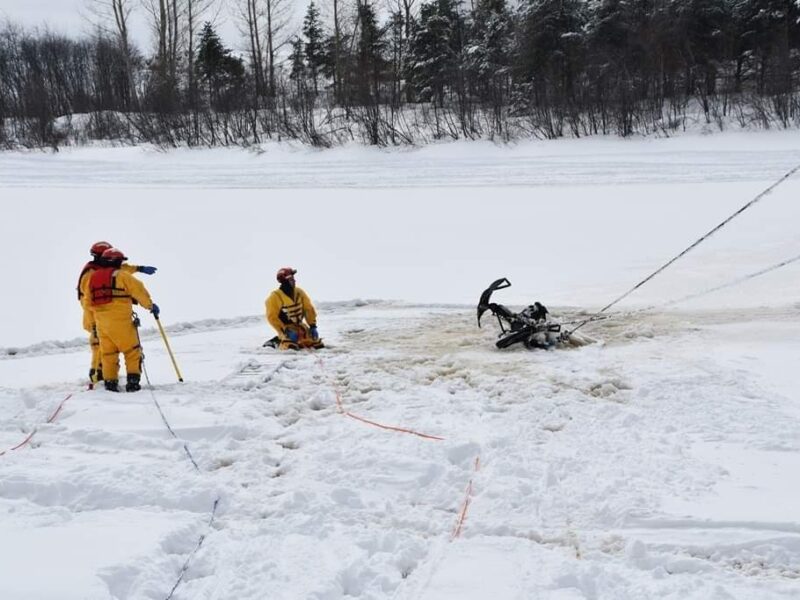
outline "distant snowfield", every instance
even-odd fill
[[[270,147],[261,155],[232,151],[154,153],[139,149],[93,149],[44,154],[0,154],[3,206],[0,247],[6,289],[0,320],[0,457],[0,599],[165,599],[175,599],[377,600],[798,598],[800,592],[800,401],[800,262],[691,302],[586,326],[597,344],[557,351],[496,351],[492,323],[476,328],[474,302],[491,280],[506,275],[514,284],[493,299],[513,306],[540,300],[565,319],[604,306],[800,162],[800,140],[795,132],[635,141],[587,140],[502,147],[458,144],[401,152],[343,149],[327,153]],[[89,351],[80,343],[80,315],[71,290],[90,242],[107,237],[140,263],[160,267],[146,282],[162,310],[186,383],[179,385],[148,315],[143,341],[153,391],[118,395],[81,389]],[[792,179],[621,305],[621,310],[661,303],[722,284],[800,254],[800,181]],[[260,348],[271,332],[258,314],[278,266],[296,265],[299,280],[320,304],[320,329],[330,347],[317,354],[286,354]],[[153,401],[157,400],[178,438],[171,437]],[[373,425],[395,426],[439,440]]]
[[[219,188],[298,189],[428,187],[605,185],[627,183],[662,183],[743,182],[775,178],[800,162],[800,144],[797,131],[688,135],[671,138],[626,139],[596,137],[547,141],[523,141],[510,146],[483,141],[434,144],[417,148],[379,149],[358,144],[319,151],[298,143],[274,143],[248,149],[181,149],[164,152],[148,147],[122,147],[66,148],[57,153],[7,153],[0,155],[0,180],[6,186],[78,187]]]

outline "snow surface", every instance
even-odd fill
[[[143,278],[169,323],[259,314],[278,268],[287,264],[299,269],[298,279],[317,301],[381,298],[414,302],[473,304],[483,288],[497,277],[507,276],[514,285],[501,300],[524,305],[533,301],[598,309],[704,233],[800,162],[800,137],[795,131],[639,140],[596,139],[527,143],[512,147],[468,142],[392,152],[356,147],[320,151],[268,144],[262,154],[239,150],[184,150],[167,153],[138,148],[96,148],[46,153],[0,153],[0,181],[4,212],[0,225],[0,253],[7,282],[27,281],[36,270],[36,294],[7,294],[0,298],[0,348],[26,346],[44,340],[65,340],[81,334],[79,303],[64,301],[94,241],[106,238],[127,253],[133,263],[157,265],[158,275]],[[800,177],[795,177],[630,299],[623,307],[679,297],[733,279],[798,254]],[[800,297],[800,279],[779,271],[765,276],[768,294],[753,294],[751,285],[739,286],[692,306],[758,306]]]
[[[270,148],[264,156],[218,151],[151,155],[142,150],[103,149],[109,160],[141,174],[138,183],[112,170],[96,150],[0,156],[4,200],[0,239],[6,289],[0,320],[0,598],[23,599],[376,599],[787,599],[800,597],[800,372],[800,263],[676,307],[593,323],[582,330],[598,342],[578,348],[552,351],[495,350],[492,320],[476,328],[474,301],[494,278],[507,275],[514,285],[493,299],[513,306],[539,299],[564,320],[579,318],[614,298],[734,211],[800,160],[800,142],[795,134],[544,144],[511,149],[456,144],[407,154],[348,149],[329,154]],[[72,288],[89,243],[107,236],[141,263],[160,267],[146,283],[161,306],[186,383],[180,385],[148,315],[142,337],[153,391],[115,395],[81,386],[89,362]],[[800,253],[798,183],[792,179],[631,298],[622,310],[669,300],[723,283]],[[277,267],[285,264],[299,267],[298,279],[320,303],[320,329],[329,347],[316,354],[280,353],[260,346],[272,333],[258,314]],[[289,171],[329,163],[305,189],[236,189],[236,161]],[[430,163],[434,177],[400,189],[385,163]],[[198,177],[227,162],[230,188],[193,187]],[[463,187],[470,154],[485,168],[483,187]],[[501,173],[502,155],[526,172],[528,186],[515,186]],[[690,148],[704,178],[680,177]],[[335,183],[337,161],[359,184],[348,190]],[[565,165],[584,161],[586,176],[572,178]],[[160,185],[143,185],[155,172],[165,174]],[[564,154],[539,166],[536,154]]]

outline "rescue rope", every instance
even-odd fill
[[[70,393],[60,402],[56,409],[47,420],[46,423],[52,423],[57,417],[60,413],[64,405],[74,394]]]
[[[344,415],[353,419],[382,429],[414,435],[426,439],[442,441],[446,438],[423,433],[417,432],[413,430],[400,427],[385,425],[372,421],[349,412],[345,410]]]
[[[206,538],[206,534],[201,534],[195,547],[187,558],[182,567],[178,578],[165,600],[171,600],[176,590],[182,582],[188,570],[190,562],[201,548]],[[209,520],[207,526],[210,529],[213,525],[220,498],[218,497],[214,502]]]
[[[24,440],[15,446],[1,452],[0,453],[0,457],[8,453],[19,449],[27,445],[32,439],[38,430],[35,426],[34,428]],[[55,410],[44,423],[50,424],[55,420],[60,413],[64,405],[74,394],[70,393],[60,402]]]
[[[146,366],[144,349],[142,345],[138,329],[140,321],[134,312],[134,318],[133,323],[140,349],[141,349],[141,367],[153,402],[160,415],[162,421],[171,436],[182,444],[184,451],[197,472],[200,472],[199,466],[192,455],[185,441],[178,437],[172,428],[165,415],[156,397],[154,389],[149,377]],[[178,380],[182,382],[182,377]],[[159,328],[161,327],[159,321]]]
[[[141,366],[152,400],[158,411],[162,421],[171,436],[182,444],[183,449],[197,473],[201,472],[197,463],[192,455],[187,443],[178,437],[168,421],[155,395],[154,387],[151,382],[145,364],[145,356],[143,346],[142,349]],[[165,600],[171,600],[175,592],[183,580],[188,570],[192,560],[202,546],[206,538],[207,533],[201,534],[195,547],[187,557],[183,565],[176,581]],[[213,524],[221,497],[219,494],[213,502],[210,518],[206,527],[210,529]],[[141,340],[139,337],[138,326],[134,327],[141,347]]]
[[[779,262],[763,269],[748,274],[731,281],[712,287],[702,291],[684,296],[680,298],[634,310],[602,315],[596,314],[586,320],[576,320],[561,322],[562,326],[577,323],[585,323],[611,319],[627,317],[674,305],[699,298],[717,291],[738,285],[798,261],[800,261],[800,254],[793,257]]]
[[[202,546],[208,534],[204,533],[199,536],[198,541],[195,547],[186,559],[183,565],[176,581],[165,600],[171,600],[175,592],[183,580],[188,570],[192,560]],[[167,420],[156,398],[152,387],[143,364],[143,368],[153,400],[165,425],[174,438],[182,442],[183,449],[194,467],[195,471],[200,473],[199,467],[192,455],[187,444],[177,437]],[[211,528],[213,524],[218,506],[222,497],[218,495],[215,499],[212,506],[211,515],[207,525],[207,529]]]
[[[446,438],[418,432],[408,428],[386,425],[364,418],[349,411],[344,408],[342,400],[342,396],[337,386],[329,381],[329,384],[332,388],[335,394],[338,413],[363,423],[374,426],[381,429],[414,435],[426,439],[442,441]],[[324,363],[320,357],[315,355],[316,361],[322,373],[327,376]],[[312,351],[308,350],[309,354]]]
[[[471,476],[465,491],[465,496],[457,522],[451,537],[451,541],[459,537],[461,533],[464,524],[466,520],[467,512],[471,503],[473,494],[473,479]],[[480,468],[480,456],[477,456],[474,463],[474,473],[478,472]]]
[[[185,441],[178,437],[172,428],[165,415],[155,395],[153,386],[152,385],[144,363],[144,354],[142,351],[142,368],[152,400],[160,415],[162,421],[168,431],[173,438],[181,443],[186,454],[197,472],[200,472],[199,466],[193,457]]]
[[[729,223],[735,218],[754,205],[770,193],[777,187],[788,179],[800,169],[800,163],[789,171],[715,227],[702,236],[689,246],[620,296],[599,310],[593,317],[598,316],[625,298],[648,282],[678,260],[684,256]],[[570,335],[592,320],[592,316],[580,323],[568,333]]]
[[[698,298],[708,294],[740,284],[783,267],[800,260],[800,254],[791,258],[782,261],[771,266],[749,274],[734,280],[705,290],[697,293],[688,295],[678,299],[667,302],[661,305],[648,307],[646,310],[650,310],[659,306],[670,306],[682,302]]]
[[[315,354],[315,359],[321,371],[326,378],[335,393],[337,412],[360,422],[386,430],[410,434],[426,439],[444,441],[445,438],[422,433],[410,429],[385,425],[364,418],[354,414],[344,408],[341,393],[335,383],[331,382],[326,372],[325,365],[321,357]],[[464,499],[459,510],[456,523],[449,537],[449,543],[461,536],[474,493],[474,478],[480,467],[480,456],[476,456],[474,463],[474,470],[466,486]],[[404,587],[400,584],[391,598],[396,598]],[[441,548],[440,560],[444,555],[446,545]],[[432,577],[433,573],[428,576]]]
[[[1,452],[0,451],[0,456],[2,456],[9,452],[16,450],[23,447],[28,444],[37,431],[35,427],[28,435],[24,440],[17,445]]]
[[[418,598],[424,595],[423,592],[439,569],[442,561],[447,553],[451,543],[460,536],[466,519],[468,510],[471,504],[474,490],[474,478],[480,467],[480,456],[476,456],[473,467],[473,471],[465,489],[465,496],[458,512],[457,521],[447,540],[440,538],[440,542],[434,544],[434,548],[427,563],[427,574],[423,575],[423,581],[415,585],[412,598]],[[396,600],[402,593],[406,597],[410,596],[404,591],[408,586],[409,577],[404,577],[393,593],[392,600]]]

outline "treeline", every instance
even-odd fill
[[[503,0],[474,0],[468,5],[456,0],[393,0],[379,7],[370,0],[310,2],[300,28],[291,31],[288,0],[230,0],[243,34],[238,53],[224,46],[211,24],[204,22],[221,0],[97,0],[90,0],[98,28],[94,37],[78,40],[50,32],[29,32],[8,24],[0,28],[0,147],[50,146],[96,139],[176,145],[243,145],[290,137],[323,147],[353,139],[376,145],[419,143],[442,138],[494,138],[582,136],[613,133],[624,136],[681,129],[697,117],[712,126],[790,127],[800,125],[800,9],[794,0],[522,0],[513,9]],[[131,43],[128,26],[132,10],[144,6],[155,36],[153,47],[145,51]]]

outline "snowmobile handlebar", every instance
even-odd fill
[[[494,281],[481,295],[477,309],[477,317],[478,327],[481,328],[481,317],[490,307],[490,299],[493,292],[497,290],[506,288],[511,286],[510,281],[504,277]]]

